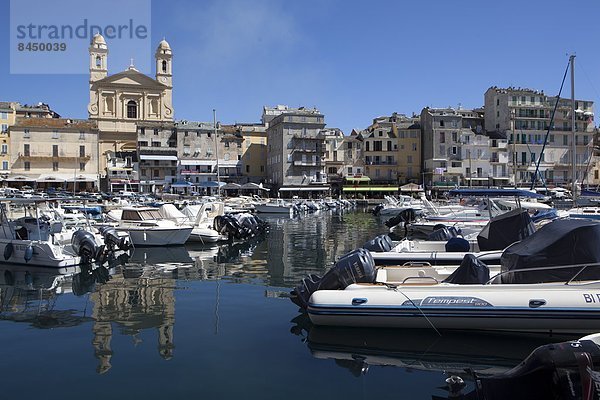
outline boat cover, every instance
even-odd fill
[[[535,227],[527,211],[522,209],[515,209],[495,217],[491,219],[487,225],[483,228],[477,238],[480,251],[502,250],[514,243],[522,240],[535,232]]]
[[[490,278],[489,269],[486,264],[481,261],[474,255],[469,253],[465,255],[459,267],[449,276],[443,282],[458,284],[484,284],[489,281]]]
[[[505,274],[509,271],[518,271],[541,267],[560,266],[600,263],[600,222],[582,219],[559,219],[545,225],[536,232],[521,241],[510,246],[503,252],[501,259],[502,283],[529,283],[567,281],[582,267],[577,267],[538,271],[533,271]],[[600,279],[600,267],[589,267],[579,275],[577,279]]]

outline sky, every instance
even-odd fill
[[[152,0],[151,5],[151,34],[147,60],[140,60],[151,66],[155,47],[165,37],[173,51],[173,100],[176,119],[212,121],[214,108],[221,123],[259,122],[263,106],[285,105],[315,107],[324,113],[327,126],[340,128],[348,135],[354,127],[363,129],[372,123],[373,118],[395,112],[407,114],[418,113],[425,107],[481,107],[485,90],[492,86],[504,87],[513,86],[542,90],[549,95],[557,95],[570,53],[576,55],[575,97],[600,104],[600,34],[597,21],[600,11],[600,0],[581,0],[574,4],[552,0],[455,1],[319,0],[290,1],[280,0]],[[9,66],[9,0],[0,0],[0,41],[3,45],[4,57],[0,57],[0,100],[32,104],[44,101],[65,118],[87,118],[88,74],[11,74]],[[109,75],[125,70],[130,63],[130,57],[109,53]],[[568,80],[562,95],[571,96]],[[80,57],[88,63],[86,50]]]

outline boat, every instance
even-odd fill
[[[217,242],[227,240],[228,237],[219,233],[218,231],[214,229],[214,221],[215,217],[225,214],[225,207],[223,202],[213,202],[209,203],[204,203],[200,205],[188,205],[182,209],[181,214],[187,217],[193,226],[193,229],[187,242],[196,242],[204,244],[216,243]]]
[[[516,209],[494,217],[488,221],[476,236],[472,234],[466,238],[459,236],[459,231],[453,227],[443,227],[428,236],[430,240],[420,240],[404,239],[396,243],[392,242],[389,236],[381,235],[364,244],[363,248],[369,250],[377,266],[388,265],[401,265],[407,263],[426,263],[430,265],[456,266],[462,263],[465,255],[470,254],[489,265],[499,265],[503,250],[510,245],[531,235],[536,229],[528,212],[521,209]]]
[[[600,224],[593,221],[566,219],[551,222],[527,238],[508,247],[502,254],[500,274],[491,278],[480,261],[468,254],[461,266],[445,282],[418,276],[405,278],[400,282],[378,281],[374,262],[367,250],[358,249],[342,258],[322,279],[305,279],[292,293],[292,301],[304,308],[313,324],[339,326],[448,329],[547,332],[574,334],[600,332],[600,248],[596,245],[600,239]]]
[[[52,214],[40,210],[40,204],[46,204],[47,199],[11,199],[0,202],[0,251],[4,255],[0,259],[0,263],[17,264],[56,268],[63,268],[92,263],[102,264],[112,257],[119,251],[126,251],[130,248],[127,238],[121,237],[108,227],[101,230],[93,228],[86,229],[65,227],[60,219],[54,218]],[[18,215],[9,218],[9,213]]]
[[[134,246],[160,246],[183,245],[188,239],[193,228],[191,225],[180,223],[164,218],[159,209],[154,207],[141,207],[127,206],[120,209],[112,210],[106,214],[108,218],[118,223],[115,230],[128,233]]]
[[[282,199],[278,198],[266,202],[256,203],[254,205],[254,210],[259,213],[263,213],[286,214],[292,216],[298,212],[297,207],[292,203],[287,202]]]

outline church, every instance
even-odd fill
[[[120,160],[125,164],[120,167],[118,176],[109,176],[109,180],[112,178],[133,181],[140,180],[130,175],[136,172],[130,162],[126,163],[122,154],[130,153],[135,155],[138,139],[138,125],[150,124],[172,126],[174,114],[172,99],[172,50],[167,40],[160,41],[155,53],[155,79],[138,71],[132,63],[126,70],[112,75],[108,75],[108,46],[103,36],[97,33],[93,38],[89,50],[89,89],[90,99],[88,107],[89,119],[96,122],[98,130],[99,154],[101,161],[99,167],[101,175],[107,170],[107,160],[112,160],[113,167],[117,166],[116,160]]]

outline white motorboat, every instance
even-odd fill
[[[534,233],[536,229],[528,212],[517,208],[493,218],[479,231],[476,237],[472,234],[465,237],[457,237],[458,233],[453,227],[436,230],[431,240],[414,240],[404,239],[394,244],[387,235],[382,235],[364,244],[363,247],[370,251],[377,266],[384,265],[395,265],[407,263],[426,263],[432,265],[459,265],[467,254],[472,254],[482,261],[489,265],[499,265],[503,250],[510,245],[527,237]]]
[[[130,235],[131,241],[135,246],[159,246],[182,245],[187,241],[193,228],[191,225],[180,223],[164,218],[159,209],[152,207],[124,207],[119,210],[112,210],[106,215],[111,219],[118,223],[116,230],[126,232]]]
[[[223,202],[215,202],[213,203],[205,203],[201,205],[195,205],[187,206],[180,212],[187,217],[193,226],[193,229],[187,242],[196,242],[205,244],[228,240],[227,236],[221,234],[214,229],[214,218],[220,215],[225,215]]]
[[[335,268],[321,279],[310,278],[292,292],[292,300],[297,304],[304,305],[312,322],[317,325],[410,328],[527,331],[573,333],[587,333],[600,331],[600,250],[597,245],[600,235],[600,224],[592,221],[570,219],[551,222],[532,235],[506,249],[502,257],[502,273],[490,281],[474,257],[470,256],[472,263],[465,263],[444,283],[427,276],[404,277],[399,283],[374,271],[374,262],[363,248],[341,258]]]
[[[62,268],[91,263],[103,263],[118,250],[127,250],[128,246],[126,238],[118,238],[113,231],[106,229],[101,233],[94,229],[67,229],[60,220],[53,218],[51,214],[41,212],[38,206],[47,200],[15,199],[3,202],[0,211],[0,251],[3,255],[0,262],[14,264],[23,264],[43,267]],[[22,207],[17,213],[21,216],[14,218],[9,218],[8,209],[17,205]]]
[[[267,202],[257,203],[254,206],[254,210],[259,213],[265,213],[286,214],[292,216],[297,212],[297,207],[292,203],[290,203],[278,198]]]

